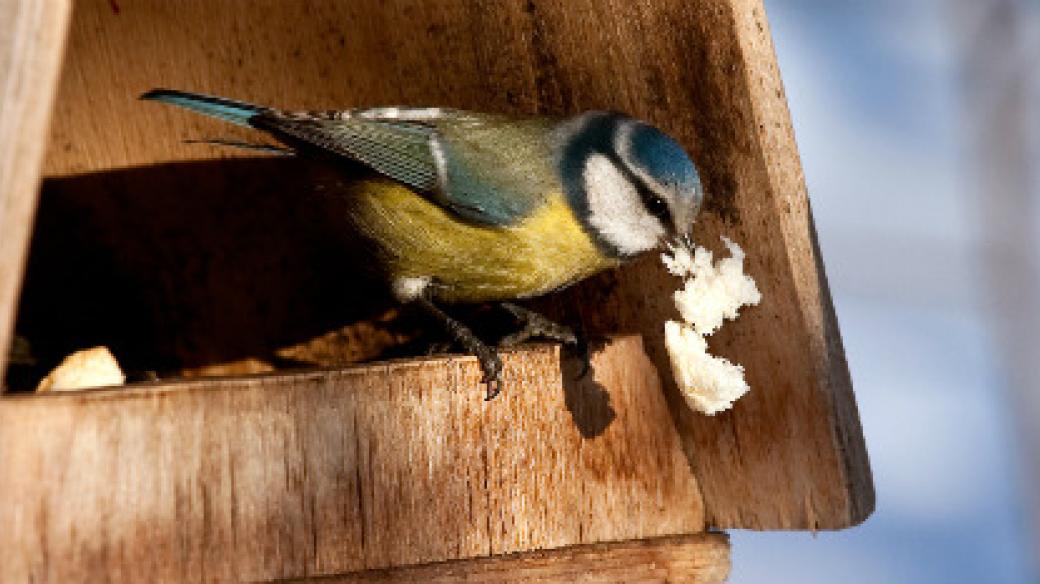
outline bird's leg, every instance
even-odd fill
[[[542,338],[574,346],[579,344],[578,337],[570,327],[556,323],[543,315],[525,307],[509,302],[502,302],[501,307],[513,315],[523,326],[520,330],[501,339],[499,346],[510,347],[523,343],[532,338]]]
[[[486,400],[491,400],[501,392],[501,376],[503,368],[502,362],[498,354],[495,350],[484,343],[466,326],[443,311],[428,298],[421,297],[415,300],[425,310],[442,324],[451,337],[463,347],[466,352],[477,357],[483,372],[482,382],[487,384]]]
[[[584,377],[591,369],[591,355],[587,340],[584,335],[578,334],[570,327],[556,323],[543,315],[525,307],[509,302],[501,302],[502,308],[511,313],[523,325],[522,329],[503,338],[499,341],[499,346],[506,347],[512,347],[537,337],[559,342],[572,348],[582,361],[583,365],[578,377]]]

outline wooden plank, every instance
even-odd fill
[[[127,314],[101,336],[146,364],[141,348],[162,347],[161,361],[182,364],[255,356],[289,337],[300,341],[302,322],[315,334],[343,325],[315,307],[353,306],[338,296],[338,261],[313,261],[297,240],[312,229],[290,189],[278,199],[262,188],[260,198],[239,184],[285,184],[284,162],[262,171],[254,160],[222,165],[187,161],[238,154],[180,143],[183,138],[234,134],[218,123],[133,100],[143,90],[159,85],[200,90],[289,107],[339,107],[394,104],[437,105],[500,111],[563,113],[595,108],[621,109],[650,120],[677,136],[699,163],[710,200],[697,228],[697,241],[716,247],[719,233],[731,236],[748,251],[748,268],[764,292],[764,302],[711,339],[714,351],[745,365],[753,391],[731,412],[711,419],[688,412],[669,378],[664,387],[688,457],[699,479],[710,525],[738,528],[840,528],[862,521],[874,507],[874,493],[849,377],[811,223],[808,202],[764,13],[759,0],[666,0],[650,4],[609,0],[472,2],[352,2],[254,3],[193,0],[174,4],[149,0],[122,4],[118,11],[102,1],[84,2],[75,22],[47,170],[61,179],[60,194],[79,193],[70,207],[88,235],[52,248],[75,249],[90,236],[106,243],[82,281],[119,283],[88,297],[115,307],[95,314]],[[640,331],[652,360],[666,372],[660,322],[674,314],[667,294],[676,284],[652,257],[559,294],[546,303],[559,315],[582,320],[591,333]],[[73,301],[42,275],[27,323],[53,318],[61,327],[76,319],[57,318]],[[142,310],[119,310],[133,304],[107,290],[134,290]],[[80,337],[44,327],[38,331],[43,340]],[[125,262],[110,278],[98,277],[95,268]],[[242,289],[264,291],[243,298]]]
[[[188,382],[42,396],[9,396],[0,402],[0,577],[1,581],[156,581],[189,582],[297,578],[582,544],[702,531],[704,519],[695,480],[683,455],[654,371],[637,336],[617,339],[595,357],[593,377],[573,382],[572,363],[561,364],[556,347],[542,346],[506,355],[506,390],[493,402],[484,401],[474,358],[445,358],[288,375]]]
[[[803,176],[764,10],[759,0],[733,0],[729,9],[695,9],[682,20],[689,28],[675,30],[657,20],[668,46],[685,45],[695,61],[682,63],[686,84],[703,88],[689,105],[698,106],[694,157],[706,168],[708,193],[717,201],[699,221],[697,240],[720,252],[719,233],[738,240],[748,254],[746,270],[755,277],[764,299],[761,306],[751,309],[711,338],[712,351],[745,366],[752,393],[741,399],[733,410],[710,418],[690,411],[669,376],[664,386],[686,450],[702,488],[709,525],[725,528],[837,529],[860,523],[874,510],[873,483],[846,360],[817,244]],[[648,353],[663,372],[668,366],[660,322],[674,315],[670,295],[676,284],[654,258],[646,258],[629,269],[620,270],[549,301],[559,315],[576,310],[590,331],[639,331],[646,340]],[[713,34],[717,30],[735,30],[731,39]],[[621,76],[637,74],[634,68]]]
[[[472,560],[465,560],[403,568],[370,571],[316,579],[296,580],[297,583],[352,584],[403,582],[492,584],[551,583],[569,584],[575,582],[587,584],[630,583],[712,584],[725,582],[730,568],[730,548],[727,536],[719,532],[683,536],[580,546]]]
[[[39,2],[30,0],[0,0],[0,267],[0,381],[4,375],[16,307],[44,155],[52,103],[56,93],[70,8],[68,1]]]
[[[763,159],[773,193],[774,212],[787,218],[779,223],[785,247],[790,257],[791,282],[796,291],[798,312],[804,323],[808,345],[805,354],[811,375],[807,390],[813,403],[799,414],[804,423],[826,418],[828,424],[815,427],[820,445],[820,458],[803,453],[803,465],[820,468],[844,480],[844,484],[819,482],[831,486],[805,502],[803,526],[811,528],[832,528],[858,524],[873,512],[875,505],[873,481],[847,362],[823,264],[788,108],[764,7],[759,0],[734,1],[734,17],[747,69],[747,85]],[[732,508],[728,517],[712,521],[717,524],[730,526],[741,522]],[[842,516],[820,509],[842,509]],[[700,442],[715,442],[701,433]],[[753,427],[745,426],[747,432],[754,431]]]

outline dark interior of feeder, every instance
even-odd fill
[[[425,355],[445,348],[446,338],[439,325],[413,308],[396,306],[380,279],[368,269],[373,259],[344,234],[344,223],[328,205],[335,182],[354,169],[288,157],[258,157],[161,164],[45,179],[42,185],[17,318],[15,348],[4,384],[10,391],[28,391],[69,353],[98,345],[108,346],[132,382],[187,377],[234,375],[313,367],[331,367],[391,358]],[[510,315],[492,306],[453,306],[449,311],[491,342],[516,326]],[[566,324],[578,326],[573,300],[550,298],[538,301],[535,306]],[[597,279],[594,289],[609,287],[610,274]]]

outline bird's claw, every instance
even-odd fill
[[[568,347],[581,359],[582,367],[576,379],[581,379],[588,375],[591,370],[591,354],[588,340],[584,335],[572,328],[555,322],[544,316],[534,311],[519,305],[504,301],[501,306],[523,324],[523,328],[516,332],[503,337],[499,342],[499,347],[512,347],[520,344],[532,338],[541,338],[558,342]]]
[[[582,380],[592,371],[591,358],[591,351],[588,339],[583,336],[581,336],[579,341],[575,344],[574,349],[577,356],[581,361],[581,369],[576,377],[577,380]]]
[[[481,382],[486,385],[487,390],[485,401],[489,401],[496,397],[501,391],[502,387],[502,376],[503,366],[500,356],[492,349],[488,348],[486,352],[477,355],[483,374]]]
[[[428,297],[420,297],[416,301],[432,316],[438,320],[455,341],[461,345],[470,354],[476,356],[483,372],[482,383],[487,384],[486,400],[491,400],[501,392],[503,365],[501,359],[495,350],[485,344],[466,326],[451,317],[438,307]]]
[[[485,381],[487,389],[486,394],[485,401],[489,401],[493,399],[498,396],[501,391],[502,387],[502,383],[500,379]]]
[[[542,338],[572,346],[579,346],[579,340],[573,329],[555,322],[544,316],[534,311],[516,304],[505,302],[501,306],[516,318],[523,325],[521,329],[502,338],[499,342],[499,346],[506,347],[513,347],[534,338]]]

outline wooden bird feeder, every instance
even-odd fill
[[[159,380],[115,388],[42,395],[12,391],[0,398],[0,578],[3,582],[300,580],[332,575],[330,582],[432,581],[436,582],[617,581],[720,582],[729,571],[729,542],[721,529],[841,529],[862,522],[875,506],[872,482],[846,363],[812,225],[808,200],[761,0],[420,2],[392,1],[0,0],[0,358],[18,333],[46,366],[77,348],[107,344],[127,369],[158,371]],[[661,333],[677,283],[653,256],[545,299],[540,306],[608,341],[594,353],[592,375],[579,379],[557,347],[543,344],[506,353],[505,392],[484,403],[476,360],[464,356],[385,359],[417,334],[407,319],[379,310],[349,267],[354,255],[335,248],[335,230],[299,186],[329,180],[328,170],[308,163],[183,143],[186,138],[250,138],[223,125],[135,99],[157,85],[300,109],[405,104],[535,114],[615,108],[646,119],[678,137],[699,164],[709,197],[695,239],[713,248],[723,233],[741,244],[765,300],[712,338],[713,351],[744,365],[752,391],[729,412],[710,418],[688,410],[672,381]],[[6,384],[16,391],[19,366],[10,365]]]

